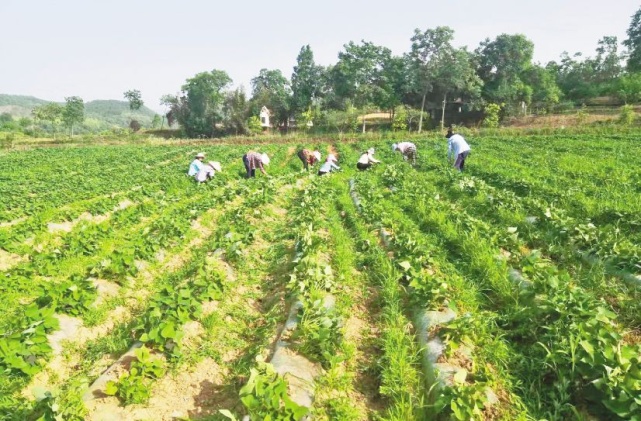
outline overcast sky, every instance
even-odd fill
[[[162,110],[158,99],[164,94],[178,92],[185,80],[199,72],[217,69],[227,71],[236,86],[244,85],[249,94],[249,82],[262,68],[279,69],[289,78],[301,45],[310,44],[318,64],[332,64],[345,43],[364,39],[389,48],[397,55],[409,50],[411,37],[415,28],[424,29],[450,25],[455,31],[455,44],[475,49],[482,40],[504,33],[523,33],[535,43],[534,60],[543,63],[557,58],[564,51],[593,55],[598,41],[603,35],[615,35],[622,41],[632,16],[641,5],[638,0],[541,0],[535,1],[493,0],[425,0],[365,1],[327,0],[315,2],[296,1],[156,0],[0,0],[0,93],[30,95],[48,100],[63,101],[65,96],[77,95],[88,101],[96,99],[123,99],[122,93],[129,89],[139,89],[150,109]]]

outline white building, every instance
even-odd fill
[[[271,126],[270,121],[270,116],[271,114],[269,110],[266,106],[263,106],[260,112],[260,117],[261,127],[266,128],[272,127]]]

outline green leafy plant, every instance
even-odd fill
[[[74,315],[79,315],[84,313],[95,300],[97,293],[96,288],[90,280],[83,276],[75,275],[69,279],[57,284],[49,283],[43,285],[41,295],[36,301],[40,307],[51,306],[58,312]]]
[[[636,119],[636,113],[632,105],[623,105],[620,110],[619,115],[619,123],[628,126],[632,125]]]
[[[276,373],[273,367],[269,364],[259,361],[258,366],[250,370],[250,377],[247,383],[240,391],[240,397],[243,404],[247,410],[251,419],[262,420],[287,421],[297,421],[302,419],[309,412],[308,408],[296,404],[288,395],[288,386],[286,381]]]
[[[302,353],[320,362],[326,367],[342,340],[342,320],[338,314],[332,308],[328,308],[321,298],[313,300],[305,300],[301,309],[302,315],[300,323],[294,335],[294,339],[299,342],[298,347]]]
[[[483,126],[490,128],[498,128],[500,121],[500,115],[503,105],[494,103],[490,103],[485,106],[484,111],[485,116],[483,122]]]
[[[165,372],[164,362],[160,359],[152,357],[149,349],[144,346],[135,350],[136,359],[132,364],[129,371],[121,376],[117,382],[111,381],[107,382],[105,389],[106,394],[112,396],[116,396],[122,401],[124,405],[147,403],[151,395],[151,385],[155,379],[162,377]]]
[[[466,370],[460,370],[453,376],[453,384],[446,387],[442,390],[435,404],[438,412],[444,415],[449,415],[450,419],[462,421],[475,420],[484,420],[486,418],[483,412],[487,399],[485,388],[487,387],[482,383],[467,383],[466,378],[468,374]]]
[[[40,308],[33,303],[25,308],[20,327],[5,333],[0,339],[0,364],[8,373],[20,373],[28,376],[32,376],[42,370],[43,359],[49,356],[52,350],[47,339],[47,334],[60,326],[58,320],[53,316],[55,309],[51,307]]]

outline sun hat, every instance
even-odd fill
[[[266,153],[262,153],[264,154],[261,154],[261,162],[265,165],[269,165],[270,161],[270,159]]]
[[[204,158],[205,156],[206,155],[202,152],[199,153],[194,157],[199,158]]]
[[[373,148],[369,148],[367,151],[368,154],[373,154],[375,153],[375,149]]]
[[[398,145],[399,144],[395,143],[392,145],[392,150],[395,151],[398,149]]]
[[[311,154],[317,159],[315,160],[320,161],[321,159],[321,153],[319,151],[315,151]]]
[[[223,169],[222,168],[220,162],[214,161],[210,161],[208,164],[215,170],[219,172]]]

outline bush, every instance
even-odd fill
[[[141,124],[136,120],[131,120],[129,127],[134,133],[139,131],[141,128]]]
[[[248,120],[247,125],[250,133],[253,134],[260,134],[262,131],[262,126],[260,120],[258,116],[251,116]]]
[[[398,107],[395,112],[394,119],[392,125],[392,129],[395,131],[406,131],[408,127],[407,122],[408,116],[405,107]]]
[[[629,126],[633,124],[636,119],[636,114],[632,105],[625,105],[621,107],[619,115],[619,121],[622,125]]]
[[[502,107],[500,104],[491,103],[486,105],[484,110],[485,116],[483,122],[483,127],[494,128],[498,128],[500,120],[500,114]]]

